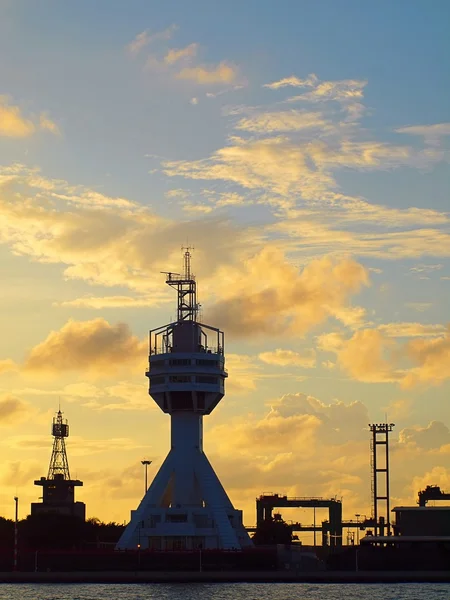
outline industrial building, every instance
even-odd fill
[[[253,545],[243,524],[242,511],[234,508],[203,450],[203,417],[211,413],[223,397],[226,377],[224,345],[224,333],[217,328],[199,322],[196,281],[192,273],[190,247],[184,252],[184,274],[166,272],[166,283],[177,291],[177,321],[150,331],[149,371],[145,374],[149,377],[149,393],[162,411],[171,416],[171,449],[137,509],[131,512],[131,520],[117,544],[117,549],[189,550],[206,548],[239,549]]]
[[[34,484],[43,488],[42,503],[31,503],[31,515],[46,514],[50,513],[64,515],[74,516],[84,521],[86,512],[84,503],[75,501],[75,487],[82,486],[83,482],[79,480],[71,480],[65,442],[65,438],[69,437],[69,428],[68,421],[63,419],[62,411],[58,409],[58,412],[52,423],[53,448],[47,476],[34,481]]]
[[[450,506],[427,506],[428,501],[441,501],[450,500],[450,493],[442,492],[439,486],[433,485],[428,485],[425,489],[418,492],[418,502],[419,506],[407,507],[394,507],[395,518],[394,531],[396,536],[450,536]]]

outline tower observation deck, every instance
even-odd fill
[[[203,548],[239,549],[252,544],[242,522],[242,512],[234,508],[203,450],[203,416],[210,414],[224,396],[224,384],[227,377],[224,352],[224,333],[217,328],[198,322],[198,310],[196,280],[192,273],[190,247],[184,252],[184,274],[166,272],[166,283],[177,291],[177,321],[150,331],[149,368],[146,375],[149,379],[149,394],[163,411],[171,416],[171,449],[138,507],[131,512],[131,520],[117,544],[118,549],[148,548],[162,550],[189,550]]]

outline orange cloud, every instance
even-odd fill
[[[164,58],[164,62],[169,65],[171,65],[181,60],[189,59],[193,57],[197,54],[198,47],[198,43],[192,43],[184,48],[179,49],[175,48],[170,49]]]
[[[7,96],[0,95],[0,136],[16,138],[24,138],[33,135],[38,129],[47,130],[56,135],[60,133],[58,126],[50,118],[46,113],[42,113],[36,123],[32,120],[24,116],[19,106],[11,105]]]
[[[36,128],[33,122],[23,116],[19,107],[10,105],[9,106],[7,96],[0,96],[0,136],[20,138],[27,137],[35,133]]]
[[[409,342],[406,347],[405,352],[409,359],[418,366],[410,370],[403,383],[404,387],[409,387],[423,383],[439,384],[450,377],[449,364],[450,366],[450,324],[449,324],[444,335],[431,339],[416,339]]]
[[[186,67],[176,74],[176,78],[189,80],[202,85],[232,83],[237,79],[238,71],[236,67],[223,61],[218,66],[204,66]]]
[[[31,371],[55,373],[70,371],[80,371],[93,372],[98,374],[116,372],[121,365],[139,362],[144,366],[147,349],[147,343],[140,340],[132,334],[128,326],[123,323],[112,325],[102,318],[89,321],[79,321],[69,320],[60,330],[51,332],[46,339],[31,350],[24,364],[24,370]]]
[[[240,268],[231,266],[219,273],[217,279],[218,283],[217,295],[221,298],[206,310],[207,320],[216,323],[230,334],[235,336],[262,335],[301,335],[331,316],[338,316],[339,311],[346,306],[351,295],[356,293],[365,285],[369,283],[368,273],[362,265],[350,259],[334,260],[328,257],[312,261],[301,271],[287,262],[279,251],[267,248],[246,261]]]
[[[260,353],[258,357],[262,361],[266,363],[281,366],[297,366],[305,368],[313,368],[316,364],[316,354],[314,350],[311,350],[299,353],[291,350],[276,349],[276,351]]]
[[[388,340],[378,331],[374,329],[357,330],[352,337],[344,343],[338,354],[338,360],[341,367],[356,380],[370,382],[395,381],[400,379],[402,375],[394,370],[391,361],[385,357],[385,352],[392,343]]]
[[[28,403],[12,395],[2,395],[0,399],[0,425],[2,426],[12,424],[22,420],[26,415],[29,409]]]
[[[18,365],[13,360],[9,359],[3,359],[5,360],[0,360],[0,374],[7,372],[16,371],[18,370]]]

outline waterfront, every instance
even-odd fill
[[[310,584],[306,583],[292,584],[255,584],[251,583],[213,584],[200,584],[6,584],[0,585],[0,600],[102,600],[106,599],[123,600],[267,600],[334,600],[338,597],[344,600],[446,600],[450,597],[450,584]]]

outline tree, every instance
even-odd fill
[[[252,538],[255,545],[291,544],[292,540],[292,527],[283,520],[280,514],[274,514],[274,516],[263,521],[257,528]]]

